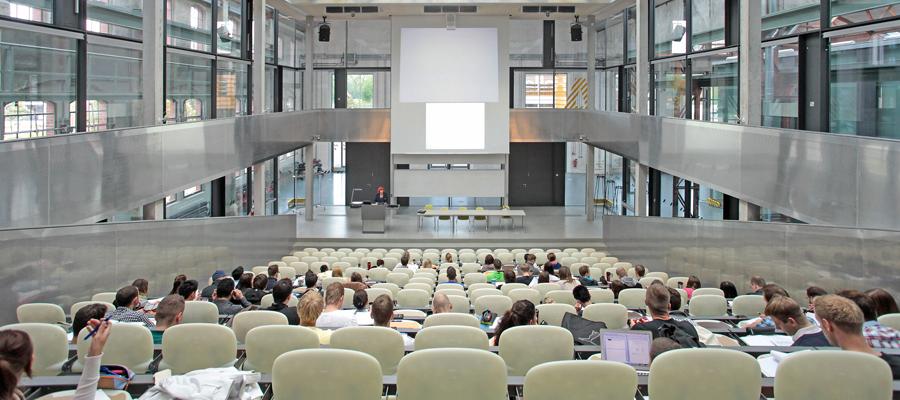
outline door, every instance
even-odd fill
[[[509,205],[513,207],[552,206],[564,206],[565,196],[565,143],[510,143],[509,180]]]
[[[349,206],[354,189],[359,189],[352,200],[359,201],[373,201],[378,186],[384,186],[386,195],[390,196],[391,192],[389,185],[390,179],[390,143],[363,143],[347,142],[345,153],[346,157],[344,161],[346,176],[346,202]]]

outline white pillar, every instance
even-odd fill
[[[142,220],[160,220],[164,219],[165,215],[165,199],[161,199],[150,203],[146,204],[142,207]]]
[[[738,219],[741,221],[759,221],[760,213],[760,207],[758,206],[743,200],[739,200],[738,211]]]
[[[306,167],[304,175],[305,185],[305,220],[312,221],[314,216],[314,184],[313,180],[315,176],[314,171],[313,161],[315,158],[315,143],[312,143],[304,147],[304,159]]]
[[[253,165],[253,175],[252,184],[253,216],[266,216],[266,172],[267,166],[265,162],[261,162]]]
[[[143,34],[142,88],[143,116],[144,125],[157,125],[162,124],[164,116],[164,84],[165,80],[163,72],[164,48],[165,41],[163,36],[165,19],[165,2],[157,0],[143,0],[143,20],[142,24]]]
[[[740,120],[742,124],[751,125],[759,125],[761,121],[761,38],[760,21],[761,5],[759,1],[740,1],[740,36],[739,59],[739,88],[740,98],[739,102]]]
[[[636,216],[648,216],[647,192],[648,188],[649,167],[645,165],[639,164],[635,170],[635,199],[634,210]]]
[[[596,105],[596,52],[596,19],[594,15],[590,15],[587,19],[586,29],[587,35],[587,73],[588,95],[586,109],[595,111],[597,110]]]
[[[649,13],[653,10],[649,5],[648,0],[638,0],[636,10],[636,50],[637,54],[636,67],[636,95],[637,113],[643,115],[649,115],[650,70],[650,51],[652,50],[649,44],[650,31],[649,22]]]
[[[594,205],[595,177],[595,146],[585,143],[585,212],[587,221],[594,221],[595,219],[596,209]]]
[[[314,18],[311,16],[306,16],[306,39],[304,44],[305,46],[305,71],[303,77],[303,110],[312,110],[313,96],[314,52],[314,40],[318,40],[315,34]]]
[[[252,114],[263,114],[265,107],[266,65],[265,61],[266,39],[265,18],[266,0],[254,0],[252,9],[253,21],[252,26],[253,50],[251,71],[252,79]]]

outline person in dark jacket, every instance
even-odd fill
[[[265,289],[268,284],[268,277],[264,274],[259,274],[252,279],[252,283],[250,287],[242,289],[242,293],[247,301],[254,305],[259,305],[263,296],[266,294]]]
[[[235,285],[233,279],[223,279],[219,281],[211,301],[217,306],[220,315],[233,315],[252,305],[243,296],[242,292],[235,289]],[[241,304],[233,304],[232,299],[239,301]]]
[[[274,302],[267,310],[279,312],[283,314],[287,317],[289,325],[299,325],[299,316],[296,307],[292,307],[288,305],[293,289],[292,285],[289,281],[283,280],[279,282],[273,287],[272,294]]]
[[[827,339],[819,327],[809,322],[808,318],[804,315],[798,303],[789,297],[781,296],[776,296],[769,301],[764,311],[765,315],[771,317],[777,328],[792,336],[794,341],[793,346],[809,346],[813,347],[824,346],[830,346]]]

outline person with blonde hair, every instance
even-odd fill
[[[300,326],[306,327],[313,330],[318,335],[320,344],[325,345],[330,344],[330,338],[332,331],[320,329],[316,327],[316,321],[322,313],[324,309],[324,302],[322,296],[316,291],[310,291],[301,297],[297,307],[297,311],[300,321]]]
[[[822,295],[815,298],[815,314],[820,323],[821,329],[830,344],[837,346],[846,351],[854,351],[872,355],[881,358],[890,366],[894,380],[900,379],[900,356],[890,355],[876,350],[871,347],[868,340],[863,334],[863,325],[865,321],[863,312],[853,300],[839,295]]]
[[[558,271],[560,280],[557,282],[560,286],[560,289],[570,291],[576,287],[581,285],[580,281],[574,279],[569,268],[565,266],[561,266]]]

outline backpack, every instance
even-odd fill
[[[673,340],[684,348],[694,348],[707,347],[688,332],[682,328],[677,323],[670,321],[665,321],[657,328],[656,337],[664,337]]]
[[[600,331],[607,329],[606,323],[592,321],[571,313],[564,313],[561,326],[571,332],[574,340],[574,344],[579,345],[595,345],[599,346],[601,344],[600,337]]]

